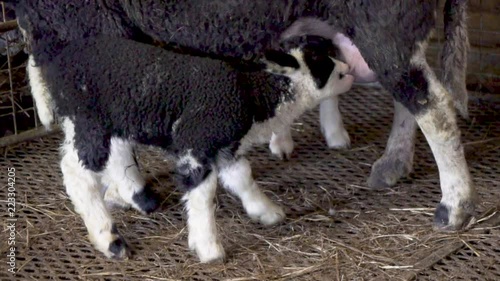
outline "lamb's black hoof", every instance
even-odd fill
[[[159,194],[153,191],[150,185],[146,185],[142,191],[138,193],[134,194],[132,198],[135,204],[137,209],[141,212],[145,214],[149,214],[156,210],[159,207],[160,203]]]
[[[131,252],[128,245],[125,241],[121,235],[118,235],[116,239],[112,242],[110,243],[109,247],[109,251],[111,254],[111,258],[120,260],[127,259],[131,257]]]
[[[119,233],[115,224],[113,224],[111,231],[112,237],[114,237],[114,240],[109,244],[108,251],[107,255],[111,258],[120,260],[127,259],[131,257],[131,253],[130,249],[128,245],[124,239]]]

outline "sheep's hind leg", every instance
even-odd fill
[[[436,78],[434,73],[426,62],[423,50],[426,50],[422,47],[420,51],[416,53],[412,59],[410,68],[397,85],[398,89],[395,94],[395,98],[401,102],[413,113],[418,124],[425,136],[432,151],[438,167],[442,194],[441,201],[435,212],[435,225],[438,230],[457,230],[463,228],[475,214],[476,194],[468,168],[458,126],[452,98],[445,88]]]
[[[63,174],[63,179],[66,190],[75,208],[75,210],[83,219],[89,234],[90,241],[94,244],[95,248],[103,253],[107,257],[120,259],[129,257],[130,253],[129,249],[123,237],[119,234],[110,214],[107,209],[100,192],[99,174],[85,167],[80,159],[74,142],[75,132],[73,123],[67,118],[63,122],[63,129],[65,133],[65,140],[62,149],[61,169]],[[88,153],[94,153],[91,151],[86,151]]]
[[[124,208],[129,208],[130,206],[144,214],[148,214],[154,211],[159,205],[158,197],[145,182],[139,171],[138,166],[133,153],[133,145],[128,141],[117,138],[111,138],[110,153],[108,162],[101,181],[106,188],[104,198],[108,206],[116,206]]]
[[[373,164],[370,176],[368,180],[368,186],[375,188],[390,187],[395,185],[399,179],[410,174],[413,168],[413,161],[415,145],[415,139],[417,124],[414,117],[403,105],[398,102],[394,101],[394,118],[391,133],[384,154]]]

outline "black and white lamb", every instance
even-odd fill
[[[107,186],[105,199],[115,204],[130,206],[145,213],[155,210],[157,203],[150,190],[146,188],[131,151],[134,143],[158,146],[173,154],[176,160],[177,185],[186,191],[184,198],[188,215],[189,247],[196,252],[202,263],[224,258],[224,251],[217,235],[214,213],[214,198],[218,177],[225,188],[238,196],[249,216],[267,226],[284,220],[285,215],[281,207],[271,202],[260,189],[252,177],[250,163],[243,156],[252,143],[269,140],[273,128],[289,124],[304,111],[315,106],[325,97],[347,91],[353,82],[353,77],[347,74],[348,66],[344,63],[329,57],[335,50],[328,40],[317,38],[304,44],[300,39],[288,43],[289,53],[278,51],[267,52],[265,63],[251,62],[236,64],[202,57],[183,55],[129,40],[106,37],[94,37],[75,41],[63,46],[59,54],[47,61],[41,74],[51,94],[57,114],[62,117],[65,139],[62,151],[61,167],[67,192],[77,211],[82,217],[88,230],[90,239],[97,249],[109,257],[121,258],[128,255],[128,246],[118,232],[100,192],[101,186]]]
[[[372,186],[394,185],[400,177],[405,176],[412,170],[416,127],[420,127],[430,145],[439,169],[442,197],[435,213],[435,224],[439,229],[456,230],[464,226],[474,213],[476,194],[464,155],[460,134],[456,119],[454,104],[464,116],[467,112],[467,93],[465,87],[466,56],[468,44],[466,26],[466,0],[446,0],[444,12],[445,39],[442,60],[445,75],[440,83],[425,59],[426,44],[436,25],[438,1],[404,0],[375,1],[371,0],[275,0],[232,0],[172,1],[154,0],[132,1],[99,0],[79,1],[45,0],[5,0],[15,6],[16,14],[32,56],[28,68],[32,89],[38,108],[50,102],[40,74],[44,66],[44,58],[50,58],[51,49],[43,48],[50,42],[66,42],[83,37],[102,34],[164,45],[174,45],[217,56],[248,59],[276,46],[285,34],[296,36],[294,32],[286,32],[295,24],[313,18],[323,24],[311,27],[307,32],[329,38],[334,31],[343,34],[356,46],[382,86],[392,94],[396,103],[394,122],[385,153],[373,166],[369,181]],[[46,115],[45,121],[50,121],[51,117],[49,110],[42,110]]]

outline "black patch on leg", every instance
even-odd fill
[[[207,164],[202,164],[202,166],[194,169],[188,164],[184,164],[177,167],[177,171],[175,177],[175,179],[179,188],[185,191],[190,191],[204,181],[209,174],[212,170],[211,166]]]
[[[434,221],[436,227],[440,228],[444,228],[448,226],[449,222],[449,211],[448,207],[447,207],[441,203],[440,203],[437,208],[435,212]]]
[[[155,192],[154,192],[149,184],[146,184],[146,186],[139,193],[135,193],[132,198],[132,199],[140,208],[144,213],[149,214],[156,210],[159,206],[160,202],[158,197],[160,196]]]
[[[75,130],[75,134],[74,141],[78,156],[84,167],[94,172],[101,172],[104,168],[109,158],[110,150],[110,135],[106,133],[100,124],[94,125],[93,120],[87,120],[85,117],[77,116],[74,122]]]
[[[111,229],[111,234],[115,234],[115,235],[119,234],[117,228],[116,224],[113,223]]]
[[[429,103],[430,103],[429,98],[428,83],[422,70],[415,67],[411,66],[409,70],[403,73],[399,81],[396,85],[393,91],[393,95],[396,101],[400,102],[402,104],[413,114],[417,114],[428,107]]]

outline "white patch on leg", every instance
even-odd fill
[[[201,262],[205,263],[214,261],[224,259],[225,253],[222,245],[219,240],[215,218],[215,205],[214,201],[217,184],[217,173],[215,168],[205,179],[202,183],[184,195],[183,200],[184,200],[188,216],[188,244],[190,249],[195,251]]]
[[[63,121],[63,128],[65,135],[65,140],[62,149],[61,169],[63,174],[63,179],[66,191],[74,206],[76,212],[80,214],[85,224],[89,234],[90,241],[94,244],[95,248],[108,257],[115,257],[120,258],[127,255],[125,247],[123,252],[119,253],[117,256],[109,250],[110,244],[118,238],[117,233],[112,233],[113,223],[112,218],[106,207],[100,192],[100,186],[98,174],[83,167],[80,161],[76,150],[74,146],[74,139],[75,133],[73,124],[67,117]]]
[[[33,56],[30,55],[28,60],[27,67],[27,72],[29,79],[29,83],[31,88],[31,92],[35,102],[37,110],[38,116],[42,124],[48,129],[49,129],[54,120],[52,98],[42,76],[40,68],[36,66]]]
[[[269,146],[271,153],[281,159],[290,159],[294,148],[294,142],[291,135],[291,129],[288,125],[287,127],[281,130],[272,133],[272,135]]]
[[[274,225],[284,220],[285,214],[282,208],[274,203],[262,192],[257,184],[252,177],[252,173],[249,161],[242,157],[236,161],[224,166],[219,172],[219,176],[225,189],[229,190],[239,197],[242,202],[244,208],[249,216],[253,219],[265,225]]]
[[[339,110],[338,103],[338,96],[333,96],[329,98],[322,101],[320,105],[320,121],[322,132],[324,136],[327,143],[328,147],[338,149],[349,148],[351,143],[350,142],[350,138],[348,133],[344,127],[341,114]]]
[[[103,185],[107,187],[104,197],[107,204],[120,207],[127,208],[131,206],[137,210],[142,212],[142,209],[134,202],[133,198],[134,194],[140,193],[146,184],[139,170],[136,162],[133,156],[133,145],[129,141],[117,138],[113,138],[111,138],[109,158],[101,180]]]

